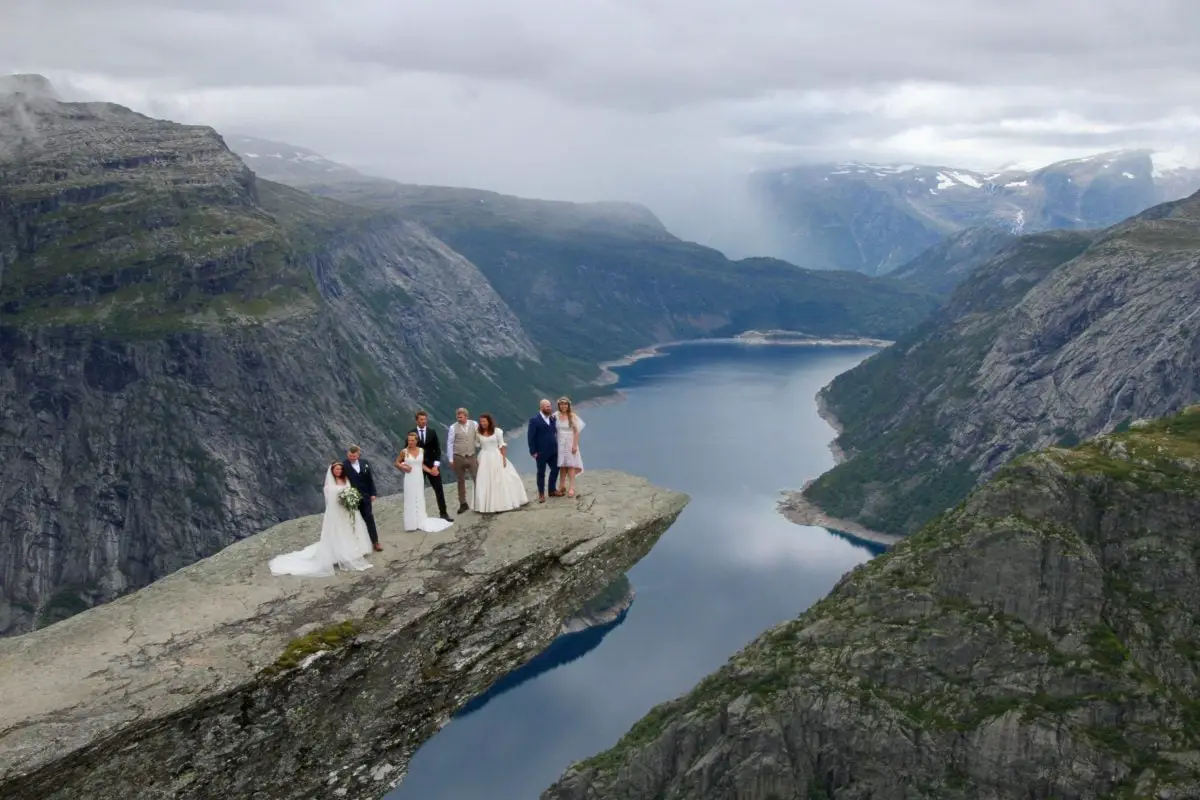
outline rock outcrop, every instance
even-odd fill
[[[829,514],[889,534],[907,534],[964,497],[982,479],[1019,454],[1054,444],[1068,444],[1128,425],[1134,419],[1164,416],[1200,400],[1200,194],[1158,206],[1106,231],[1055,231],[1021,238],[974,271],[939,312],[890,347],[836,378],[822,393],[823,403],[842,426],[836,442],[848,458],[804,489],[804,497]]]
[[[1037,452],[1007,466],[962,504],[881,556],[847,574],[826,598],[798,618],[764,634],[686,696],[653,709],[611,750],[572,767],[543,800],[833,800],[940,798],[951,800],[1147,798],[1178,800],[1200,796],[1200,469],[1200,405],[1180,415],[1102,437],[1078,447]]]
[[[539,652],[557,635],[563,620],[640,559],[679,515],[688,498],[621,473],[598,471],[581,496],[498,515],[464,514],[443,534],[404,533],[399,495],[381,499],[376,512],[385,552],[372,555],[373,569],[324,579],[273,577],[267,559],[311,542],[320,530],[318,516],[283,523],[120,599],[36,632],[0,641],[0,796],[14,800],[162,798],[377,798],[402,779],[412,752],[470,698]]]

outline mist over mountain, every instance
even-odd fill
[[[851,269],[875,275],[889,273],[949,235],[974,226],[999,227],[1018,235],[1056,229],[1096,229],[1113,225],[1156,204],[1185,197],[1200,188],[1200,168],[1170,153],[1135,150],[1111,152],[1054,163],[1038,169],[985,172],[943,166],[847,163],[814,165],[758,172],[752,178],[753,194],[769,234],[764,253],[816,269]]]

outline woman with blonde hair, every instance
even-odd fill
[[[566,485],[565,495],[569,497],[575,497],[575,479],[584,469],[579,447],[580,434],[586,425],[574,411],[570,398],[563,396],[557,400],[556,430],[558,449],[558,463],[560,474],[565,476],[560,483],[560,487],[556,494],[561,497],[564,493],[562,486]]]

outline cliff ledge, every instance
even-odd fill
[[[272,577],[266,565],[271,556],[303,547],[318,535],[319,516],[283,522],[134,593],[41,630],[0,643],[0,795],[9,798],[126,798],[135,786],[138,798],[305,797],[377,798],[402,779],[411,754],[468,699],[540,651],[555,637],[564,619],[644,556],[683,509],[688,497],[618,472],[589,471],[585,494],[487,518],[467,513],[443,534],[403,533],[400,495],[380,499],[376,513],[385,552],[373,556],[374,569],[323,579]]]

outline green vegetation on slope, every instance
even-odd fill
[[[906,535],[965,496],[979,479],[974,454],[957,458],[949,457],[949,429],[944,419],[973,406],[977,398],[976,382],[982,365],[1005,321],[1004,313],[1053,270],[1083,252],[1096,236],[1089,232],[1055,232],[1026,237],[1003,251],[959,286],[945,308],[901,338],[895,344],[835,379],[823,392],[823,401],[843,428],[836,442],[851,458],[820,476],[805,491],[805,496],[833,516],[856,520],[873,529]]]
[[[9,149],[0,165],[0,253],[8,252],[0,293],[0,313],[5,323],[22,326],[99,325],[113,336],[158,335],[199,324],[252,321],[311,311],[317,300],[312,276],[293,262],[292,247],[277,220],[257,204],[255,179],[210,129],[149,119],[114,105],[43,103],[29,109],[9,101],[0,104],[0,118],[32,114],[41,138],[28,147]]]
[[[580,204],[528,200],[472,190],[409,186],[379,180],[312,187],[314,191],[364,206],[394,210],[421,224],[478,266],[535,340],[571,357],[593,362],[618,357],[651,343],[707,336],[729,336],[750,329],[790,329],[816,335],[853,335],[892,338],[924,318],[934,307],[932,298],[854,273],[807,271],[771,258],[730,262],[720,252],[672,237],[648,211],[638,206],[614,203]]]

